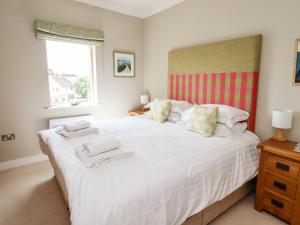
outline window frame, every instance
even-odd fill
[[[76,44],[80,45],[84,45],[88,47],[89,55],[89,75],[88,73],[89,84],[88,101],[77,105],[73,105],[69,102],[64,103],[66,104],[56,105],[52,104],[51,100],[51,96],[50,77],[48,72],[47,72],[48,80],[48,91],[49,95],[48,106],[44,107],[47,109],[64,108],[70,108],[83,107],[94,106],[98,105],[98,92],[97,78],[96,57],[96,46],[82,44],[80,43],[64,42],[67,43]],[[55,42],[60,42],[62,41],[49,40],[45,40],[46,53],[47,67],[47,71],[49,70],[48,62],[47,43],[48,41]]]

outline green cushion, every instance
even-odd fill
[[[212,107],[210,108],[197,105],[195,105],[192,112],[190,121],[187,125],[187,129],[190,131],[196,132],[206,137],[209,137],[213,135],[216,128],[217,121],[218,115],[218,107]]]
[[[148,117],[148,118],[152,119],[157,122],[163,123],[168,117],[170,113],[171,107],[171,101],[169,100],[163,100],[155,99],[151,104],[150,112],[149,110],[146,114]]]

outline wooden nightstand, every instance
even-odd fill
[[[138,108],[131,110],[128,111],[128,114],[131,116],[143,115],[143,114],[151,109],[147,108],[139,107],[141,108]]]
[[[256,193],[255,209],[259,211],[265,210],[277,216],[293,225],[300,225],[300,154],[294,151],[293,150],[297,144],[291,141],[281,142],[270,139],[259,144],[257,148],[261,149],[260,164]]]

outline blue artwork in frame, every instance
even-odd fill
[[[117,77],[135,77],[135,54],[132,52],[125,52],[115,51],[113,52],[114,64],[114,76]]]
[[[300,39],[298,39],[296,40],[295,55],[296,59],[295,60],[295,64],[294,81],[294,85],[300,85]]]

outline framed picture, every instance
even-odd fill
[[[295,51],[295,61],[294,76],[294,80],[293,78],[294,85],[299,85],[300,87],[300,39],[298,39],[296,40]]]
[[[113,52],[114,68],[114,76],[117,77],[135,77],[135,54],[131,52],[127,52],[115,51]]]

